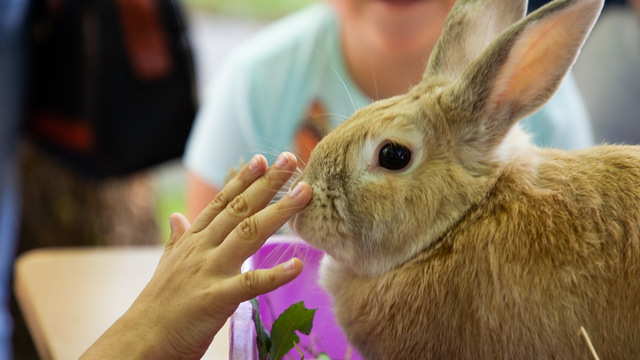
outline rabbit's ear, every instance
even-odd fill
[[[441,36],[435,45],[431,55],[424,76],[425,80],[437,74],[457,78],[472,60],[476,58],[497,36],[510,26],[525,16],[527,5],[527,0],[457,0],[447,17],[445,21]]]
[[[464,121],[472,122],[464,125],[458,129],[482,131],[482,135],[477,133],[472,136],[476,139],[482,138],[488,147],[497,145],[517,121],[537,110],[550,99],[573,64],[585,40],[592,28],[603,6],[603,0],[556,0],[539,9],[514,25],[502,34],[476,59],[466,68],[462,75],[454,84],[449,95],[452,100],[472,115]]]

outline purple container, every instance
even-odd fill
[[[314,359],[318,353],[324,352],[330,356],[332,360],[348,359],[353,360],[361,360],[361,356],[347,343],[346,338],[341,329],[337,324],[332,309],[331,297],[318,285],[318,269],[323,253],[294,237],[277,235],[270,238],[260,250],[244,263],[243,270],[269,268],[295,257],[300,258],[305,265],[300,276],[292,282],[271,293],[259,297],[260,315],[264,325],[269,332],[276,317],[293,304],[303,300],[306,308],[311,309],[318,309],[315,314],[311,335],[298,334],[301,340],[299,347],[305,352],[305,360]],[[241,304],[231,318],[230,343],[230,360],[258,360],[255,328],[252,316],[252,306],[248,301]],[[282,359],[299,360],[300,356],[295,348]]]

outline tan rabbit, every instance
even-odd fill
[[[584,325],[601,359],[640,359],[640,147],[606,146],[571,152],[536,148],[516,122],[540,108],[553,94],[574,61],[602,7],[602,0],[556,0],[523,19],[526,3],[520,0],[458,0],[446,21],[444,31],[428,63],[423,81],[407,94],[378,102],[359,111],[319,143],[299,180],[310,183],[315,191],[310,205],[289,222],[294,231],[312,245],[326,251],[321,270],[322,283],[335,300],[335,312],[351,343],[368,359],[592,359],[592,354],[578,330]]]

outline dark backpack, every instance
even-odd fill
[[[196,111],[195,85],[192,56],[181,13],[176,0],[35,0],[32,9],[33,28],[32,79],[27,132],[36,144],[84,174],[98,178],[127,174],[182,155]]]

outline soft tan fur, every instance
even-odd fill
[[[628,359],[640,357],[640,233],[640,147],[604,146],[574,152],[535,148],[516,122],[541,107],[553,94],[574,61],[601,8],[602,0],[556,0],[508,28],[483,49],[461,47],[453,40],[487,36],[473,10],[480,6],[477,16],[508,17],[521,12],[522,4],[507,0],[457,0],[429,65],[422,83],[407,94],[379,102],[359,111],[319,143],[299,181],[307,181],[315,191],[310,205],[291,220],[290,225],[304,240],[326,252],[321,271],[322,283],[335,300],[335,312],[351,343],[368,359],[589,359],[589,350],[578,329],[584,326],[602,359]],[[409,147],[413,158],[406,168],[394,172],[378,166],[380,148],[391,141]]]
[[[334,296],[336,314],[350,341],[367,359],[590,359],[591,355],[583,338],[578,335],[580,326],[586,328],[601,359],[631,359],[640,357],[640,261],[638,244],[640,221],[640,151],[633,147],[601,147],[586,151],[567,153],[549,150],[535,150],[548,161],[536,167],[525,158],[514,162],[506,169],[486,197],[437,243],[403,265],[375,278],[362,277],[347,267],[327,259],[324,267],[325,287]]]

